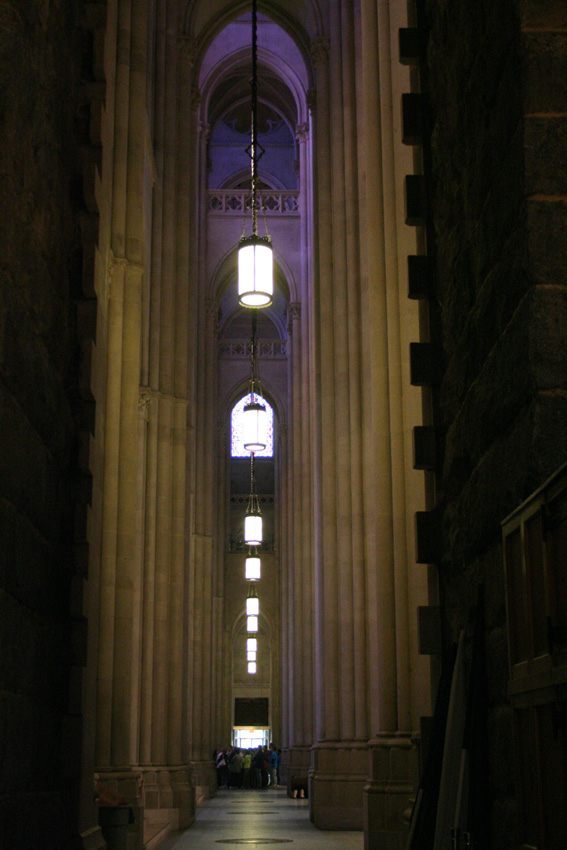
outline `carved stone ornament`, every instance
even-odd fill
[[[145,421],[148,421],[149,417],[149,409],[151,401],[151,393],[147,390],[141,388],[138,403],[138,416]]]
[[[295,137],[298,142],[302,143],[307,141],[309,137],[309,123],[303,123],[296,126]]]
[[[301,302],[291,302],[288,307],[288,313],[289,317],[292,321],[297,320],[301,317]]]

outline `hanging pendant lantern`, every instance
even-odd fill
[[[261,561],[259,557],[255,556],[248,556],[245,561],[245,579],[248,581],[258,581],[261,577]]]
[[[242,419],[243,423],[243,445],[246,450],[253,453],[262,451],[266,448],[267,442],[267,436],[268,416],[262,397],[252,393],[251,400],[244,406]]]
[[[251,453],[251,482],[250,493],[244,523],[244,540],[246,544],[253,547],[258,546],[262,543],[262,517],[258,498],[255,492],[254,463],[254,453]]]
[[[255,651],[247,651],[247,661],[256,661],[257,659],[257,652]]]
[[[261,308],[269,306],[272,302],[273,296],[273,252],[270,236],[262,237],[254,232],[250,237],[241,237],[238,250],[238,292],[240,305],[249,308]]]
[[[248,673],[251,674],[255,674],[257,671],[257,665],[255,661],[249,661],[248,664]]]
[[[257,546],[261,545],[263,537],[262,520],[261,514],[258,507],[258,511],[246,512],[244,523],[244,540],[247,545],[252,546]]]
[[[257,221],[259,204],[257,195],[258,179],[258,162],[265,151],[259,143],[257,136],[258,121],[257,110],[258,99],[257,92],[257,0],[253,0],[252,7],[252,66],[251,89],[251,141],[246,151],[251,161],[251,187],[252,235],[247,237],[243,235],[239,243],[238,258],[238,287],[239,301],[242,306],[255,309],[269,306],[272,302],[273,294],[273,252],[269,233],[264,238],[258,235]]]
[[[257,638],[253,637],[249,637],[248,639],[247,637],[247,651],[252,651],[257,652],[258,644]]]
[[[246,615],[259,617],[259,600],[256,592],[256,588],[255,583],[252,583],[250,587],[249,593],[246,602]]]

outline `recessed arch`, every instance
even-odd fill
[[[306,122],[308,118],[306,98],[307,89],[300,76],[294,68],[271,51],[259,46],[258,51],[258,71],[263,90],[259,94],[259,99],[270,104],[288,124],[293,135],[297,124]],[[247,45],[224,57],[208,69],[205,76],[199,75],[199,83],[201,98],[201,113],[211,126],[222,116],[222,100],[219,108],[213,109],[215,92],[224,84],[229,88],[231,93],[237,92],[237,101],[249,99],[250,47]],[[293,116],[284,94],[280,89],[283,84],[295,101],[295,116]],[[309,76],[309,67],[305,66],[306,75]]]
[[[310,87],[314,84],[314,70],[310,54],[310,40],[326,35],[322,11],[318,0],[287,0],[280,2],[258,2],[259,13],[264,14],[277,24],[293,39],[303,56],[306,67],[309,69]],[[239,0],[233,3],[222,0],[188,0],[183,15],[183,32],[194,37],[198,45],[194,66],[198,74],[203,58],[215,37],[230,23],[250,11],[250,0]]]

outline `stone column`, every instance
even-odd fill
[[[216,787],[216,778],[212,761],[212,751],[215,745],[211,736],[213,678],[211,649],[213,636],[213,595],[215,562],[213,544],[214,540],[213,507],[216,497],[215,464],[216,442],[214,438],[216,431],[216,328],[217,310],[216,301],[206,298],[200,292],[197,376],[196,443],[195,466],[196,479],[195,490],[195,524],[193,532],[194,550],[192,554],[193,587],[191,617],[193,625],[191,646],[192,660],[192,709],[191,762],[197,794],[212,796]]]
[[[360,74],[364,96],[359,151],[362,164],[360,186],[365,215],[361,228],[364,260],[362,334],[368,356],[363,385],[366,421],[372,424],[365,443],[365,485],[368,525],[366,549],[368,561],[378,564],[368,583],[369,616],[374,618],[375,641],[370,644],[371,729],[369,779],[364,790],[365,848],[399,847],[405,843],[407,823],[404,819],[417,778],[418,756],[415,730],[419,729],[419,715],[429,710],[427,698],[420,706],[415,696],[424,694],[425,665],[418,655],[416,636],[417,604],[426,604],[426,573],[415,564],[411,525],[415,510],[423,504],[423,484],[411,469],[409,449],[412,425],[421,422],[420,400],[409,385],[407,358],[411,328],[417,337],[417,310],[405,298],[403,279],[407,255],[416,249],[403,223],[403,154],[409,160],[409,152],[397,150],[393,141],[400,136],[398,104],[401,98],[401,71],[393,76],[392,33],[405,23],[400,19],[392,26],[390,16],[392,5],[363,0],[361,7],[360,50]],[[377,518],[371,497],[379,492],[380,514]]]
[[[288,779],[288,791],[294,776],[307,777],[310,760],[312,713],[311,688],[311,621],[310,617],[312,564],[309,557],[310,549],[309,541],[310,529],[308,500],[309,482],[309,443],[307,434],[307,448],[304,443],[306,435],[305,417],[307,402],[304,382],[302,316],[301,304],[297,302],[289,305],[288,337],[291,347],[289,352],[290,404],[289,462],[291,471],[290,480],[289,524],[293,543],[293,561],[290,565],[287,600],[290,631],[288,638],[291,685],[289,740],[290,745]]]
[[[100,614],[96,760],[98,769],[107,771],[136,764],[138,756],[138,726],[140,577],[142,510],[142,489],[139,474],[139,435],[138,400],[141,363],[142,291],[144,275],[144,132],[146,32],[146,2],[136,0],[119,6],[116,76],[111,244],[108,290],[108,326],[107,395],[102,504]]]
[[[335,0],[330,5],[330,62],[326,63],[318,41],[315,53],[317,74],[316,157],[318,172],[318,296],[313,299],[317,357],[315,371],[321,406],[317,409],[315,502],[316,660],[316,742],[313,749],[310,801],[312,820],[322,828],[361,828],[366,818],[368,834],[376,830],[368,811],[391,810],[405,809],[413,783],[416,751],[411,732],[417,713],[412,697],[416,684],[417,648],[410,646],[409,600],[412,593],[408,567],[412,497],[408,493],[407,454],[409,405],[404,388],[398,258],[404,254],[397,230],[402,208],[393,145],[393,86],[390,69],[388,4],[380,4],[380,29],[376,2],[362,3],[362,19],[352,0]],[[385,759],[391,772],[379,788],[374,786],[374,766]],[[368,738],[378,731],[378,738],[371,741],[371,782],[368,778]]]
[[[278,456],[278,492],[280,499],[280,509],[277,513],[279,520],[279,524],[276,530],[278,544],[277,549],[281,567],[281,587],[282,605],[281,609],[282,629],[281,641],[282,651],[282,763],[281,770],[283,780],[287,781],[290,756],[291,724],[290,683],[292,672],[290,657],[290,642],[292,633],[290,608],[292,603],[290,596],[289,578],[288,531],[289,502],[288,495],[287,478],[282,473],[288,470],[287,454],[288,450],[288,430],[287,423],[279,423],[278,443],[279,447]]]

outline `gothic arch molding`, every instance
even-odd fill
[[[245,0],[229,4],[226,0],[189,0],[181,14],[183,21],[183,33],[194,36],[198,46],[194,64],[194,68],[198,76],[203,58],[215,37],[226,25],[250,11],[250,2]],[[314,0],[303,2],[293,0],[289,3],[267,2],[259,2],[258,7],[259,12],[264,14],[290,35],[303,55],[306,67],[310,69],[310,86],[314,78],[310,54],[310,43],[312,39],[326,35],[319,3]]]

